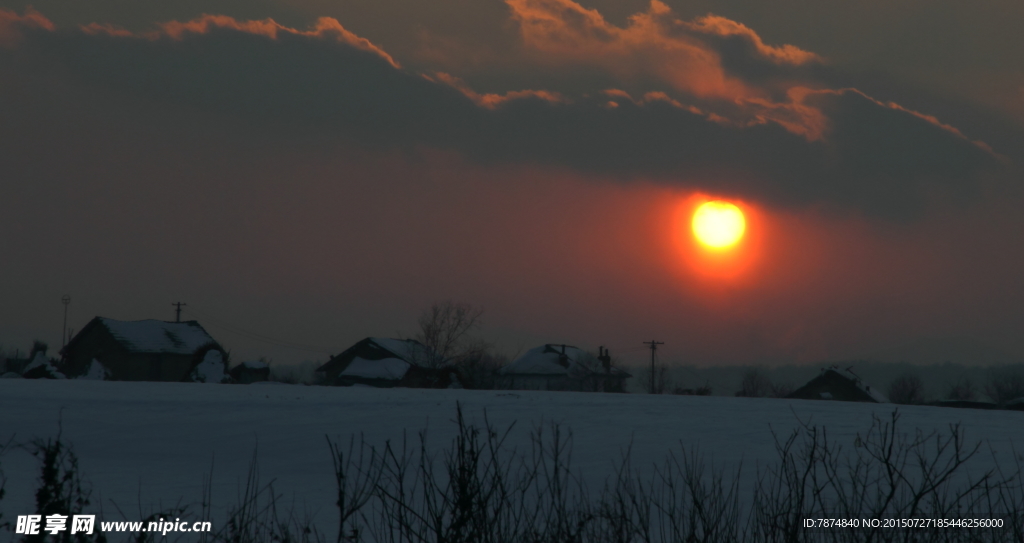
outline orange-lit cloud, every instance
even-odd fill
[[[275,40],[282,34],[324,39],[328,38],[360,50],[376,54],[397,69],[401,66],[388,53],[368,40],[357,35],[344,28],[336,19],[329,17],[321,17],[307,30],[301,30],[281,25],[272,19],[254,20],[240,20],[224,15],[204,14],[200,17],[187,21],[171,21],[157,24],[159,31],[138,34],[107,24],[93,23],[80,27],[86,34],[104,34],[117,37],[144,37],[150,39],[158,39],[165,36],[179,41],[189,34],[206,34],[216,30],[230,30],[263,36]]]
[[[442,72],[436,72],[432,74],[424,74],[424,78],[430,81],[445,84],[457,90],[478,106],[488,109],[494,109],[512,100],[533,98],[552,103],[568,102],[565,98],[556,92],[541,90],[532,90],[510,91],[504,94],[487,93],[483,94],[477,92],[470,87],[461,79]]]
[[[903,217],[918,211],[924,194],[946,190],[969,196],[976,189],[978,176],[996,167],[993,152],[936,118],[850,88],[829,89],[810,82],[761,80],[728,68],[729,55],[741,54],[778,69],[818,64],[817,56],[799,49],[766,45],[745,25],[710,16],[687,22],[676,19],[664,4],[656,3],[621,28],[568,0],[513,0],[530,41],[555,53],[538,56],[537,62],[583,63],[647,79],[636,85],[604,85],[573,95],[532,85],[485,93],[457,75],[442,72],[416,73],[402,65],[383,49],[325,17],[306,30],[286,27],[270,19],[241,20],[219,14],[163,23],[153,32],[134,32],[100,23],[58,31],[42,15],[1,12],[9,32],[24,34],[6,58],[23,57],[35,67],[22,78],[9,71],[11,82],[50,72],[68,78],[67,89],[81,83],[104,88],[115,95],[165,107],[185,107],[268,132],[281,131],[378,149],[429,147],[455,152],[480,163],[545,165],[595,175],[606,180],[643,180],[776,206],[804,206],[823,202],[887,217]],[[685,89],[706,73],[712,73],[711,98],[703,99]],[[714,40],[739,40],[741,53]],[[18,60],[9,69],[25,69],[29,63]],[[688,63],[696,67],[694,73],[677,67]],[[48,96],[64,87],[47,85]]]
[[[51,21],[41,14],[30,7],[25,10],[24,15],[19,15],[12,11],[0,9],[0,46],[13,47],[20,38],[23,30],[30,29],[41,29],[53,31],[55,27]]]
[[[691,22],[676,21],[677,24],[692,31],[723,37],[739,37],[750,43],[758,55],[777,64],[787,64],[797,66],[813,62],[822,62],[823,58],[812,52],[806,51],[792,45],[772,46],[765,44],[760,36],[747,26],[724,17],[709,14],[695,19]],[[659,9],[668,13],[667,7],[656,0],[652,0],[652,12],[656,3]]]
[[[507,0],[514,20],[518,23],[524,44],[542,54],[539,58],[553,63],[578,65],[587,64],[606,68],[621,77],[657,76],[677,90],[683,90],[699,97],[710,97],[738,100],[761,95],[759,91],[726,74],[721,65],[719,55],[690,32],[680,32],[684,23],[673,18],[670,9],[664,4],[655,0],[647,12],[633,15],[624,29],[610,24],[595,10],[587,9],[570,0]]]
[[[751,28],[723,17],[711,15],[687,21],[677,18],[668,6],[658,0],[652,0],[648,10],[631,16],[625,28],[608,23],[598,11],[584,8],[571,0],[506,0],[519,27],[523,43],[537,53],[536,61],[564,65],[587,65],[601,68],[624,80],[654,78],[674,90],[702,100],[715,100],[730,103],[715,113],[716,120],[728,119],[739,126],[773,121],[813,142],[823,137],[827,121],[817,109],[793,100],[779,101],[773,97],[776,91],[745,80],[741,74],[731,73],[725,67],[721,51],[710,39],[738,39],[749,45],[749,54],[756,60],[779,66],[795,67],[823,61],[818,55],[791,45],[768,46]]]
[[[304,31],[284,26],[270,19],[255,21],[240,21],[228,16],[207,14],[191,21],[185,22],[170,21],[159,26],[165,34],[179,40],[186,33],[204,34],[215,28],[229,29],[261,35],[276,39],[279,33],[285,33],[302,36],[320,38],[331,38],[360,50],[375,53],[398,69],[399,64],[386,52],[365,38],[360,37],[344,28],[335,18],[321,16],[309,30]]]

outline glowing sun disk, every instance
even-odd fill
[[[698,241],[707,246],[714,249],[724,249],[732,246],[739,242],[745,232],[746,224],[743,213],[736,205],[722,201],[711,201],[701,205],[693,215],[692,224],[692,230]]]

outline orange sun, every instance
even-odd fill
[[[709,201],[698,207],[692,218],[692,230],[698,241],[709,248],[717,250],[727,249],[737,244],[743,237],[746,227],[746,222],[743,213],[736,205],[722,201]]]

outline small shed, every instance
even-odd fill
[[[851,368],[841,369],[837,366],[821,369],[820,374],[805,385],[792,392],[787,398],[801,399],[849,401],[880,403],[888,403],[888,399],[878,390],[862,382],[860,378],[852,372]]]
[[[451,367],[433,367],[430,362],[437,358],[430,349],[418,341],[409,339],[379,338],[368,337],[358,342],[317,369],[316,373],[320,381],[326,384],[341,386],[359,385],[381,387],[440,388],[459,387],[458,371]]]
[[[579,348],[563,344],[546,344],[530,350],[499,370],[503,383],[503,388],[525,390],[562,390],[624,392],[625,379],[632,376],[623,370],[611,366],[610,352],[601,347],[597,357]]]
[[[266,362],[260,361],[245,361],[230,370],[230,375],[236,384],[249,384],[257,382],[264,382],[269,380],[270,368]]]
[[[90,373],[94,359],[105,369],[112,380],[144,381],[177,381],[190,380],[189,376],[210,349],[223,350],[204,328],[195,321],[171,322],[154,320],[123,321],[96,316],[74,336],[61,352],[63,356],[62,369],[70,378]]]

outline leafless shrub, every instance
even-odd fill
[[[418,361],[429,367],[441,367],[452,363],[459,357],[470,356],[477,345],[472,342],[469,334],[480,324],[483,309],[463,302],[449,301],[435,303],[421,315],[418,321],[419,329],[416,339],[429,348],[430,360]]]
[[[985,390],[986,394],[996,403],[1002,405],[1007,403],[1012,400],[1024,397],[1024,374],[1018,371],[1003,370],[1001,371],[994,371],[991,375],[990,382],[986,385]]]
[[[328,437],[327,441],[331,454],[338,496],[336,504],[339,514],[337,543],[348,541],[356,542],[360,540],[360,530],[357,515],[372,498],[381,477],[382,471],[380,458],[375,449],[366,445],[361,436],[357,451],[354,437],[350,439],[347,449],[343,449]]]
[[[796,387],[790,383],[772,383],[771,388],[771,397],[778,398],[786,398],[793,393]]]
[[[898,411],[887,418],[875,417],[869,429],[849,444],[833,440],[825,427],[803,424],[787,436],[775,436],[777,459],[757,470],[750,505],[741,496],[741,466],[732,471],[714,465],[694,449],[683,448],[656,467],[652,477],[633,469],[628,449],[619,466],[600,491],[592,494],[572,465],[572,434],[556,424],[534,428],[528,449],[520,451],[508,441],[514,425],[500,432],[486,420],[479,426],[466,422],[460,405],[456,413],[457,433],[447,448],[431,453],[425,432],[420,432],[418,445],[386,443],[380,450],[352,437],[346,449],[328,439],[338,492],[338,543],[658,543],[679,542],[732,543],[879,542],[1019,542],[1024,540],[1024,495],[1021,460],[980,471],[967,469],[981,451],[981,444],[969,445],[959,424],[944,432],[900,432]],[[240,503],[231,509],[219,532],[200,535],[199,543],[316,543],[326,541],[308,515],[302,519],[277,507],[279,499],[270,484],[261,484],[254,452]],[[957,519],[1003,519],[1002,528],[891,528],[869,525],[847,528],[816,529],[805,526],[805,519]],[[202,509],[204,518],[209,518],[208,485]],[[46,445],[54,458],[71,449],[56,448]]]
[[[651,394],[664,394],[673,388],[673,384],[666,366],[662,364],[657,364],[653,369],[649,366],[644,366],[644,369],[639,372],[638,378],[644,392]]]
[[[956,382],[950,385],[947,391],[946,399],[956,401],[973,401],[977,400],[977,390],[973,382],[968,377],[963,377]]]
[[[897,404],[911,405],[915,405],[924,403],[924,385],[922,380],[914,374],[910,373],[905,373],[898,377],[890,384],[887,395],[890,401]]]
[[[758,368],[751,368],[744,373],[741,381],[740,390],[736,392],[736,396],[747,397],[766,397],[772,395],[773,387],[772,383],[768,377]]]
[[[211,534],[204,534],[203,543],[271,543],[321,543],[326,539],[317,529],[309,515],[299,518],[293,510],[284,511],[277,506],[282,497],[274,491],[273,481],[264,485],[260,480],[257,454],[255,450],[248,466],[245,486],[239,503],[229,509],[226,522],[220,530]],[[209,513],[208,506],[204,512]]]
[[[499,369],[508,363],[507,357],[491,353],[487,345],[480,345],[469,352],[457,358],[454,364],[463,387],[469,389],[489,390],[499,388]]]
[[[0,463],[0,502],[2,502],[6,492],[5,488],[6,482],[6,478],[2,469],[2,463]],[[0,458],[1,460],[11,443],[9,440],[7,443],[0,444]],[[0,510],[0,531],[9,528],[9,524],[3,520],[2,510]]]

